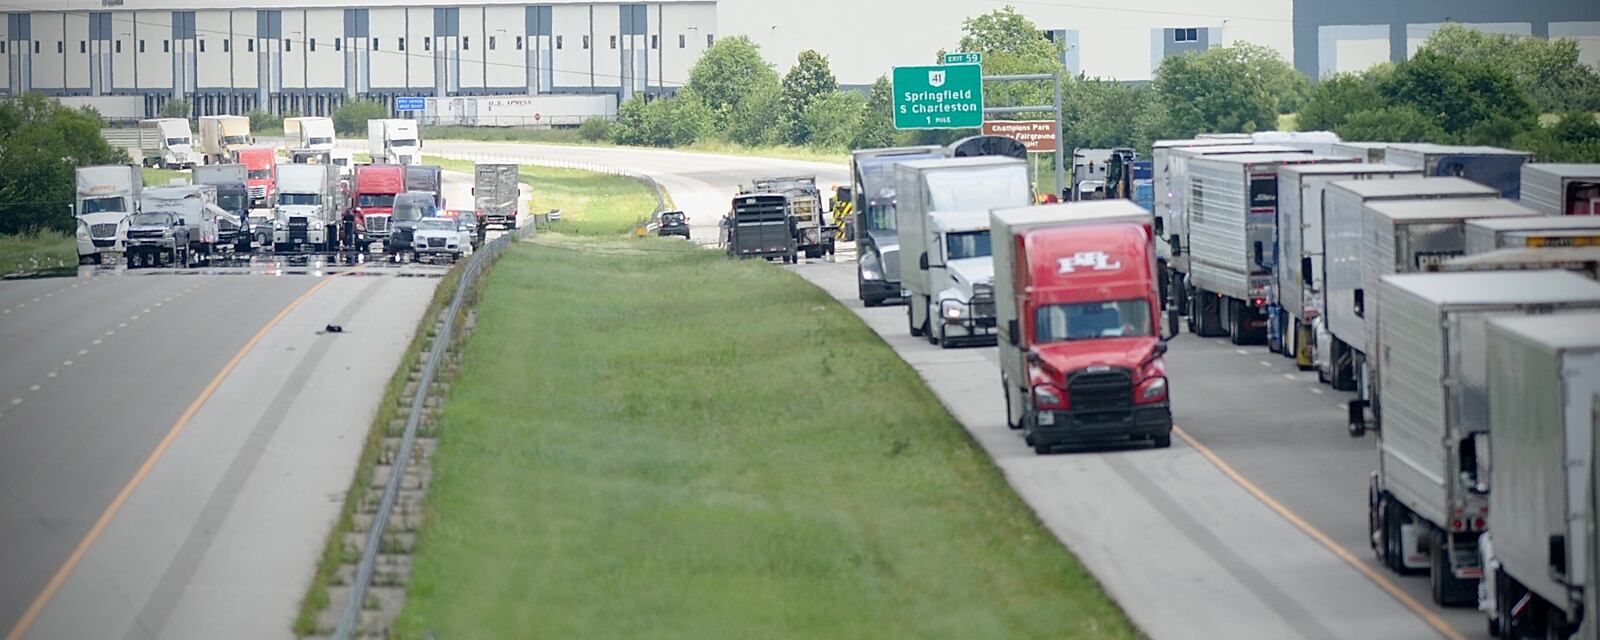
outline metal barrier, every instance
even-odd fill
[[[454,335],[455,322],[467,293],[487,266],[500,256],[512,242],[518,241],[533,233],[535,226],[526,224],[485,244],[481,250],[473,254],[464,265],[441,330],[434,337],[423,372],[414,395],[396,457],[391,464],[391,471],[360,558],[348,598],[333,636],[341,640],[352,638],[359,630],[360,615],[371,582],[384,531],[399,494],[412,451],[426,400],[441,362]]]

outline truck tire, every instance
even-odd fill
[[[1463,607],[1476,605],[1476,581],[1466,580],[1455,577],[1452,571],[1447,548],[1447,534],[1443,531],[1435,528],[1430,531],[1430,586],[1435,603],[1447,607]],[[1552,619],[1548,623],[1553,631],[1556,626],[1556,620]],[[1560,613],[1551,609],[1546,610],[1555,613]]]
[[[1171,447],[1171,433],[1169,430],[1168,432],[1152,437],[1152,443],[1153,447],[1162,449]]]
[[[1242,301],[1231,299],[1219,300],[1228,312],[1227,327],[1230,342],[1235,345],[1244,345],[1249,343],[1244,318],[1244,306]]]

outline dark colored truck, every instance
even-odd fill
[[[797,257],[797,246],[793,232],[794,222],[789,198],[783,194],[761,193],[743,193],[734,198],[729,222],[727,250],[730,257],[741,257],[780,258],[787,263],[795,262]]]
[[[435,208],[443,207],[442,194],[442,170],[439,166],[425,165],[411,165],[404,167],[404,192],[424,192],[432,194]]]
[[[903,301],[899,270],[899,241],[897,229],[894,164],[906,161],[947,157],[944,148],[936,146],[909,147],[857,150],[852,152],[851,165],[852,183],[851,187],[853,224],[858,256],[858,293],[865,306],[874,307],[893,301]]]

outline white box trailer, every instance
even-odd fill
[[[1488,325],[1488,360],[1495,363],[1488,376],[1490,453],[1493,482],[1489,498],[1489,542],[1485,554],[1485,601],[1479,603],[1502,638],[1532,636],[1564,638],[1576,630],[1578,620],[1597,615],[1582,608],[1583,592],[1595,589],[1591,561],[1594,514],[1589,496],[1596,443],[1596,394],[1600,392],[1600,313],[1497,318]]]
[[[1293,152],[1289,153],[1229,154],[1191,158],[1188,162],[1189,205],[1188,234],[1190,239],[1188,287],[1191,293],[1190,329],[1199,336],[1229,336],[1234,344],[1263,342],[1268,336],[1268,306],[1271,301],[1276,253],[1276,220],[1279,198],[1278,167],[1288,165],[1354,163],[1352,158]]]
[[[1550,270],[1562,270],[1571,271],[1600,281],[1600,247],[1560,247],[1556,248],[1519,248],[1499,249],[1483,253],[1469,255],[1449,260],[1437,266],[1434,270],[1445,272],[1479,271]]]
[[[181,168],[192,168],[200,163],[200,153],[193,148],[193,139],[189,121],[184,118],[160,118],[141,120],[138,127],[141,161],[144,166],[160,168],[174,167]]]
[[[1467,255],[1476,254],[1504,248],[1527,248],[1600,246],[1600,216],[1560,216],[1538,215],[1534,217],[1518,218],[1500,218],[1469,221],[1467,227]],[[1527,200],[1523,200],[1522,205],[1528,206]],[[1530,211],[1538,212],[1530,206]]]
[[[1358,386],[1356,378],[1367,343],[1366,321],[1356,312],[1355,292],[1365,288],[1362,253],[1365,240],[1362,224],[1364,204],[1377,201],[1446,198],[1498,198],[1496,190],[1459,178],[1397,178],[1390,180],[1356,180],[1331,182],[1325,186],[1323,200],[1324,293],[1323,304],[1325,324],[1329,333],[1327,348],[1319,347],[1319,351],[1327,354],[1325,375],[1337,390],[1354,390]]]
[[[71,108],[92,108],[107,122],[131,122],[143,119],[146,115],[146,101],[144,95],[103,95],[99,96],[62,96],[55,98],[61,105]]]
[[[1493,318],[1537,314],[1552,315],[1600,311],[1600,283],[1571,273],[1551,271],[1397,274],[1381,280],[1384,302],[1378,327],[1384,360],[1377,377],[1380,394],[1379,465],[1370,490],[1369,521],[1380,558],[1393,570],[1429,567],[1435,601],[1443,605],[1475,604],[1481,567],[1478,547],[1479,537],[1489,526],[1489,379],[1488,322]],[[1493,369],[1512,369],[1495,359]]]
[[[1380,142],[1340,142],[1333,145],[1330,152],[1336,155],[1344,155],[1361,158],[1362,162],[1375,164],[1386,163],[1386,153],[1390,143]]]
[[[1529,163],[1522,166],[1522,184],[1521,201],[1547,215],[1600,215],[1600,164]]]
[[[336,146],[336,135],[333,120],[327,117],[292,117],[283,119],[283,131],[282,148],[286,153],[292,150],[306,149],[316,151],[332,151]]]
[[[1286,332],[1285,353],[1299,358],[1302,370],[1314,366],[1315,349],[1313,337],[1323,314],[1324,259],[1323,244],[1323,193],[1329,183],[1345,180],[1384,180],[1399,177],[1420,177],[1420,170],[1385,164],[1355,163],[1299,164],[1280,166],[1278,172],[1277,226],[1278,232],[1278,267],[1275,271],[1277,303],[1287,316],[1290,331]]]
[[[929,272],[934,257],[929,249],[928,217],[935,212],[987,211],[992,209],[1028,206],[1032,198],[1027,162],[1018,159],[998,156],[973,156],[969,157],[900,162],[894,166],[896,193],[896,223],[900,245],[898,255],[902,288],[907,292],[908,328],[913,336],[923,336],[932,326],[931,310],[934,295],[943,287],[935,287]]]
[[[435,97],[425,98],[424,122],[433,125],[551,127],[575,127],[592,118],[614,120],[617,116],[618,99],[614,93],[587,95],[522,95]]]
[[[1256,144],[1282,146],[1305,150],[1318,154],[1349,157],[1362,161],[1359,154],[1342,154],[1335,151],[1334,147],[1342,142],[1336,133],[1329,131],[1261,131],[1250,134],[1251,141]]]
[[[422,164],[420,131],[415,120],[407,119],[376,119],[368,121],[369,154],[373,164],[416,165]]]
[[[1236,146],[1243,143],[1239,140],[1227,139],[1198,139],[1154,141],[1152,148],[1152,168],[1155,226],[1157,233],[1157,253],[1159,262],[1164,263],[1171,258],[1168,244],[1165,239],[1168,237],[1167,222],[1170,218],[1174,184],[1171,169],[1172,151],[1178,148]]]

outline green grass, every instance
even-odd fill
[[[396,626],[397,637],[722,638],[1135,638],[1138,634],[1082,567],[1009,488],[991,460],[882,340],[825,293],[773,264],[733,261],[670,241],[548,237],[539,244],[521,244],[503,257],[485,284],[476,327],[441,418],[441,434],[406,606]]]
[[[143,179],[145,187],[167,186],[172,179],[181,178],[187,181],[190,177],[190,172],[172,169],[162,169],[146,167],[143,170]]]
[[[613,236],[629,232],[635,225],[649,217],[656,207],[654,191],[640,181],[632,178],[578,170],[522,165],[519,171],[521,180],[532,187],[531,211],[540,213],[553,209],[562,209],[562,221],[552,226],[553,230],[576,235]],[[450,170],[472,173],[473,162],[425,156],[425,162]]]
[[[0,235],[0,275],[36,272],[42,270],[73,266],[77,264],[76,240],[72,235],[58,232],[42,232],[35,235]]]
[[[1278,116],[1277,131],[1293,132],[1298,130],[1297,125],[1298,114],[1292,113],[1290,114],[1281,114]]]
[[[577,137],[577,128],[486,127],[456,126],[424,126],[422,132],[422,137],[425,141],[446,140],[540,143],[545,144],[585,144]]]
[[[423,128],[423,139],[427,141],[469,141],[514,142],[582,146],[615,147],[614,143],[587,141],[580,139],[575,128],[555,129],[543,129],[516,127],[431,126]],[[829,150],[783,145],[750,146],[721,141],[703,141],[677,150],[733,155],[766,157],[843,164],[847,164],[849,160],[848,150]]]

